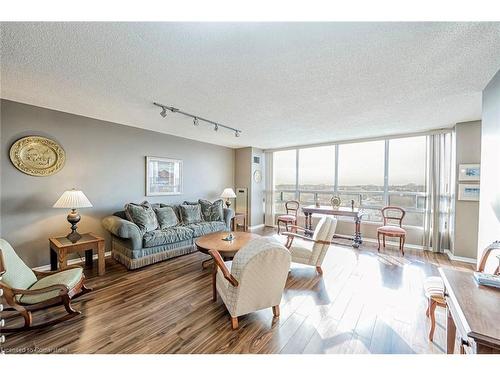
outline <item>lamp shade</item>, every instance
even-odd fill
[[[236,198],[236,194],[234,192],[232,188],[225,188],[220,197],[223,198],[229,199],[230,198]]]
[[[81,208],[92,207],[91,203],[82,191],[76,190],[71,190],[65,191],[62,195],[56,202],[53,206],[55,208],[68,208],[72,209]]]

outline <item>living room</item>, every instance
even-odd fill
[[[354,22],[353,17],[325,22],[234,22],[241,18],[228,14],[228,22],[202,18],[152,22],[148,12],[142,17],[97,20],[61,16],[42,23],[36,16],[6,18],[1,21],[0,198],[0,351],[6,354],[53,354],[85,354],[224,354],[222,362],[236,354],[296,354],[313,365],[319,354],[437,354],[427,361],[447,366],[461,357],[444,354],[500,354],[499,312],[500,218],[498,187],[500,88],[500,22],[478,19],[411,22],[401,14],[393,17],[401,22]]]

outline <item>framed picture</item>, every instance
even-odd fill
[[[146,196],[175,195],[181,195],[183,190],[182,179],[182,160],[157,157],[148,157],[146,159]]]
[[[458,200],[467,201],[479,201],[480,191],[480,185],[476,184],[459,184],[458,195]]]
[[[459,181],[479,181],[480,179],[480,165],[478,164],[460,164],[459,167]]]

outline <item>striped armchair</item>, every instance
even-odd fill
[[[274,316],[279,317],[279,306],[290,266],[290,255],[286,248],[275,240],[268,238],[261,238],[251,241],[238,251],[232,262],[225,262],[216,250],[208,251],[214,259],[216,266],[213,282],[213,298],[216,302],[218,292],[229,312],[233,329],[238,329],[238,317],[262,309],[272,307]]]

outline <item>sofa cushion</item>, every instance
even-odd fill
[[[213,203],[207,200],[199,199],[199,203],[201,207],[202,214],[205,221],[223,221],[223,200],[219,199],[213,202]]]
[[[194,232],[193,236],[198,237],[215,232],[223,231],[227,230],[224,222],[220,221],[212,221],[210,222],[203,222],[188,224],[184,226],[188,228],[189,228]]]
[[[187,227],[181,226],[174,227],[158,230],[151,231],[144,234],[143,241],[144,247],[150,247],[179,242],[191,239],[193,236],[193,230]]]
[[[174,207],[168,206],[164,206],[166,207],[156,208],[153,210],[155,211],[158,221],[158,222],[160,229],[164,229],[169,228],[175,226],[179,223],[179,221],[173,208]]]
[[[193,205],[183,205],[185,204],[179,206],[179,211],[181,215],[181,219],[183,224],[188,224],[197,223],[202,221],[201,211],[201,207],[199,204]]]
[[[131,221],[137,225],[143,234],[147,232],[155,230],[159,228],[158,220],[154,211],[151,205],[147,202],[140,203],[142,204],[129,203],[125,205],[124,209],[128,220]]]

